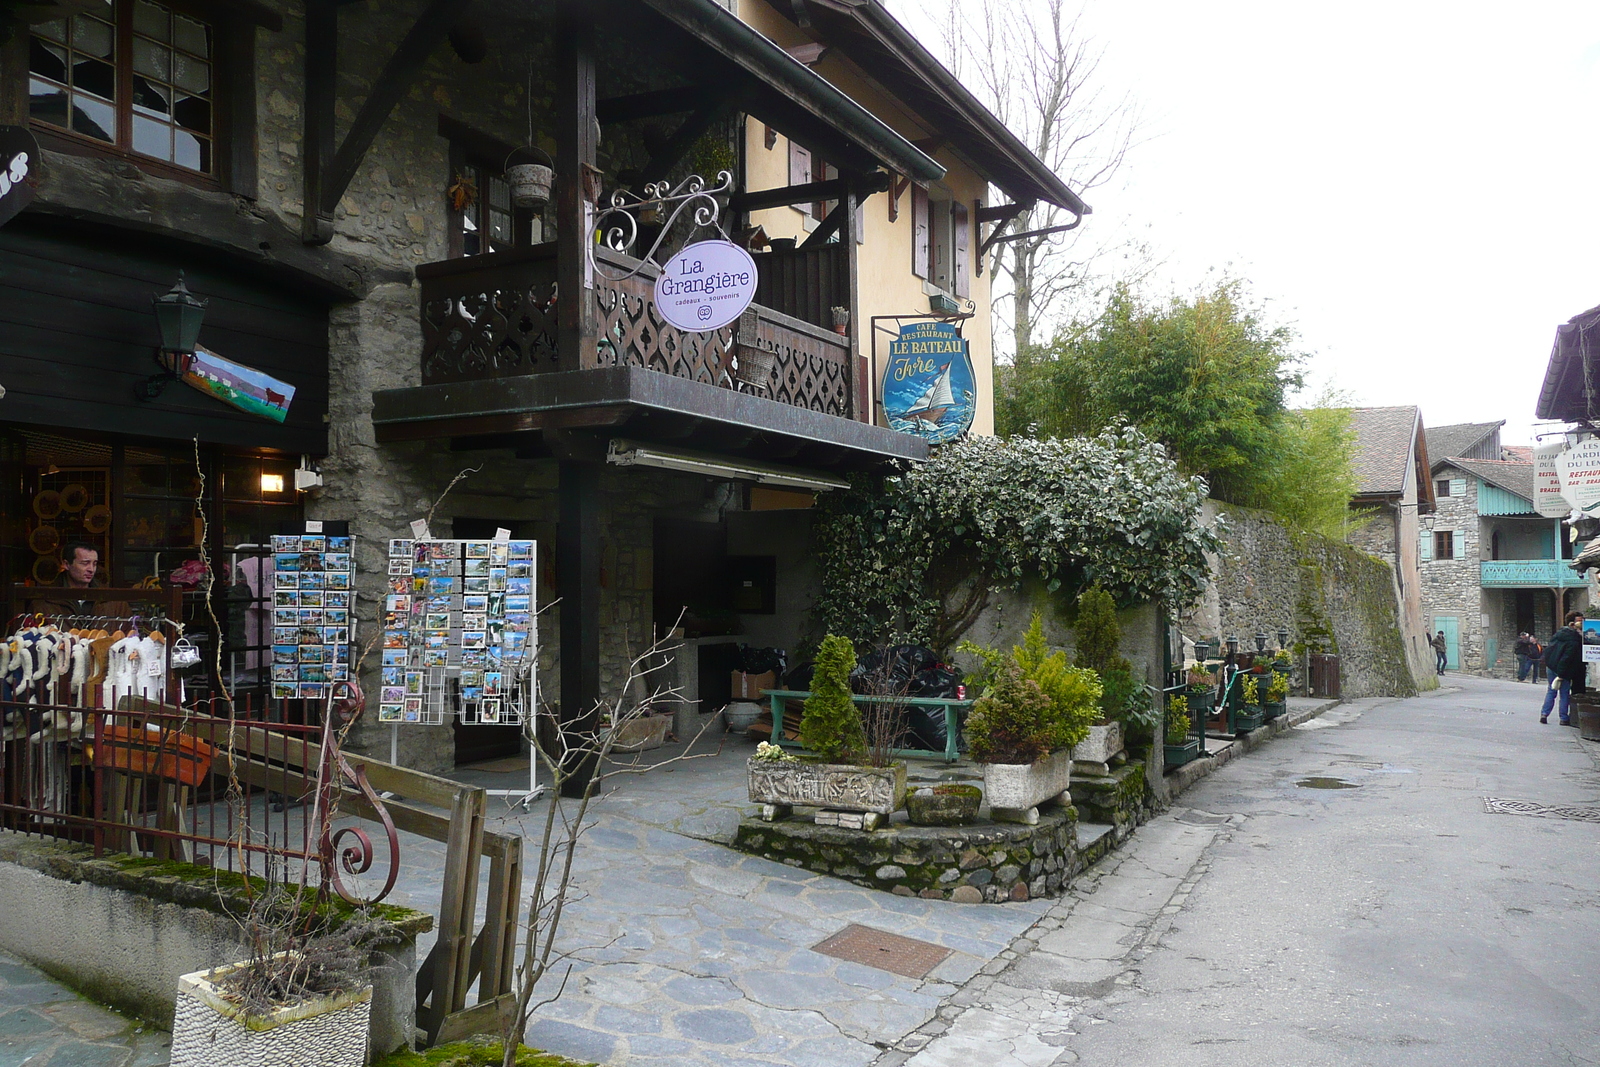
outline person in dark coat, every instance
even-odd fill
[[[1581,611],[1567,614],[1566,623],[1545,645],[1545,663],[1550,675],[1550,681],[1540,713],[1540,723],[1547,723],[1549,714],[1559,692],[1559,720],[1562,725],[1570,725],[1570,697],[1572,691],[1585,692],[1586,666],[1583,659],[1583,646],[1582,629],[1585,617]]]
[[[1521,632],[1514,647],[1517,665],[1517,681],[1522,682],[1527,681],[1533,662],[1537,647],[1537,643],[1529,633]]]
[[[1429,642],[1436,654],[1436,663],[1437,673],[1442,676],[1445,672],[1448,658],[1448,648],[1444,631],[1440,630]]]

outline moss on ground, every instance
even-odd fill
[[[376,1061],[371,1067],[500,1067],[503,1056],[503,1044],[478,1038],[460,1042],[451,1042],[418,1052],[402,1050]],[[518,1049],[515,1061],[518,1067],[597,1067],[591,1063],[583,1063],[522,1045]]]

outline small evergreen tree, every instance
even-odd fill
[[[1037,682],[1025,677],[1016,662],[1002,662],[989,687],[974,704],[965,728],[970,757],[980,763],[1031,764],[1052,751],[1053,703]]]
[[[849,677],[856,664],[854,648],[848,638],[830,634],[823,639],[817,655],[812,683],[812,695],[806,700],[799,735],[801,743],[830,762],[858,762],[865,754],[866,742],[861,716],[851,697]]]
[[[1077,665],[1095,670],[1099,674],[1102,686],[1099,707],[1101,720],[1125,720],[1131,700],[1141,691],[1130,662],[1119,654],[1121,631],[1113,599],[1109,593],[1098,587],[1090,587],[1079,596],[1076,627]]]

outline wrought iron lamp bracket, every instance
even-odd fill
[[[595,229],[603,246],[615,252],[628,254],[639,238],[639,215],[647,211],[671,211],[656,238],[637,266],[623,273],[614,273],[604,268],[593,254],[594,243],[586,243],[591,267],[595,273],[613,282],[619,282],[637,275],[647,263],[660,268],[656,255],[667,236],[684,213],[692,208],[693,231],[712,229],[727,240],[727,234],[720,224],[721,204],[716,197],[731,194],[733,183],[731,171],[718,171],[716,185],[708,188],[700,175],[690,175],[675,186],[666,181],[646,184],[642,198],[620,189],[611,194],[608,205],[596,216]]]

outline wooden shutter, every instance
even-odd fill
[[[1466,497],[1466,478],[1453,478],[1449,480],[1450,484],[1450,495],[1453,497]]]
[[[931,226],[930,202],[926,190],[914,184],[911,191],[912,211],[912,267],[914,275],[920,278],[928,279],[931,257],[930,248]]]
[[[789,184],[793,186],[809,184],[812,180],[812,157],[810,151],[791,139],[789,143]],[[811,204],[796,204],[795,207],[807,214],[811,214]]]
[[[1452,536],[1452,559],[1461,560],[1465,559],[1464,542],[1464,530],[1458,529],[1453,531]]]
[[[1431,561],[1433,557],[1432,546],[1433,532],[1428,530],[1424,530],[1420,532],[1419,545],[1419,559],[1422,561]]]
[[[956,201],[951,204],[953,257],[952,270],[952,289],[955,296],[967,298],[970,294],[970,276],[969,251],[970,235],[969,210],[964,202]]]

